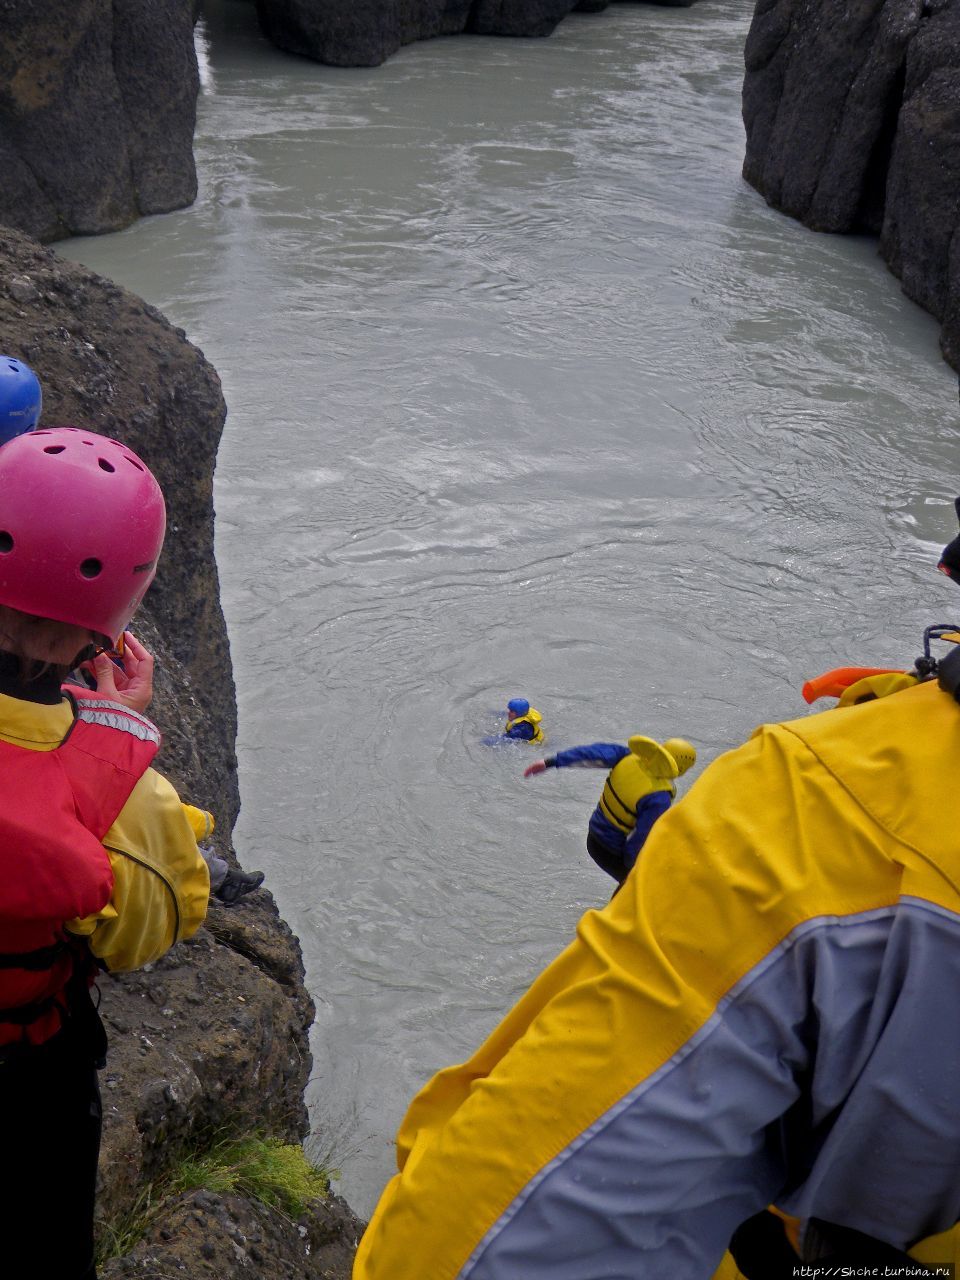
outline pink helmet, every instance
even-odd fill
[[[165,531],[165,505],[159,484],[141,459],[122,443],[76,427],[37,430],[17,437],[0,448],[0,603],[30,614],[82,626],[114,641],[128,623],[154,578]]]

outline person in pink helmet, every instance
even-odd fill
[[[57,428],[20,435],[0,449],[0,1126],[7,1155],[0,1204],[3,1274],[40,1280],[94,1280],[93,1215],[100,1128],[97,1070],[104,1062],[107,1041],[89,992],[99,967],[119,973],[152,962],[202,924],[210,890],[207,870],[177,792],[150,766],[159,746],[159,732],[136,706],[147,670],[134,663],[118,685],[100,659],[96,691],[63,684],[66,674],[97,651],[113,647],[153,581],[165,531],[164,496],[146,464],[122,443],[81,429]]]

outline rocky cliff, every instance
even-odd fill
[[[193,346],[153,308],[109,282],[59,258],[21,234],[0,229],[0,351],[26,359],[43,381],[45,425],[83,424],[128,442],[156,472],[168,502],[168,535],[158,575],[136,627],[158,658],[157,693],[151,712],[166,736],[158,765],[187,797],[217,814],[219,852],[231,858],[230,832],[239,807],[235,751],[236,713],[230,661],[213,552],[212,477],[225,409],[216,373]],[[297,1142],[308,1129],[302,1093],[311,1067],[307,1036],[313,1013],[296,940],[280,919],[268,893],[261,891],[231,910],[213,903],[206,928],[146,972],[101,980],[103,1014],[112,1048],[102,1081],[105,1119],[98,1212],[114,1222],[150,1188],[156,1201],[166,1173],[184,1150],[201,1148],[216,1135],[254,1131]],[[286,1278],[347,1276],[358,1225],[343,1205],[331,1199],[297,1224],[255,1202],[198,1191],[171,1200],[151,1222],[147,1237],[102,1270],[103,1280],[170,1276]]]
[[[462,33],[532,37],[549,35],[563,18],[572,11],[596,13],[608,7],[611,0],[256,0],[259,21],[265,34],[281,48],[328,64],[351,66],[379,65],[404,44],[436,36]],[[650,3],[689,8],[696,0],[646,0]]]
[[[197,187],[192,148],[199,80],[193,40],[194,0],[0,0],[0,221],[46,241],[78,233],[96,233],[125,226],[142,214],[165,212],[192,203]]]
[[[141,216],[188,206],[196,197],[197,181],[192,150],[199,82],[192,30],[203,0],[0,0],[0,222],[44,241],[120,229]],[[599,12],[612,0],[255,0],[263,32],[280,48],[334,65],[377,65],[406,43],[439,35],[466,32],[495,35],[546,36],[570,11]],[[696,0],[644,0],[648,3],[686,7]]]
[[[776,207],[820,231],[867,231],[880,234],[880,250],[908,294],[943,322],[941,341],[945,357],[960,369],[960,6],[949,0],[758,0],[746,47],[743,107],[747,136],[744,176]]]

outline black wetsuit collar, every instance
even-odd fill
[[[55,667],[49,668],[33,679],[24,680],[21,671],[21,660],[16,656],[8,652],[0,650],[0,693],[20,700],[47,705],[57,705],[62,699],[60,671]]]

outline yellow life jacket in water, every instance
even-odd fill
[[[673,756],[655,740],[637,734],[627,741],[631,754],[624,757],[608,774],[599,803],[600,810],[612,824],[625,834],[629,834],[636,826],[638,805],[643,797],[657,791],[667,791],[672,797],[677,791],[672,779],[679,775],[679,768]]]
[[[506,727],[506,734],[517,725],[526,723],[530,724],[534,731],[533,736],[529,739],[517,739],[520,740],[541,743],[546,740],[545,735],[540,727],[542,716],[537,710],[531,707],[524,715],[516,717],[509,721]]]

